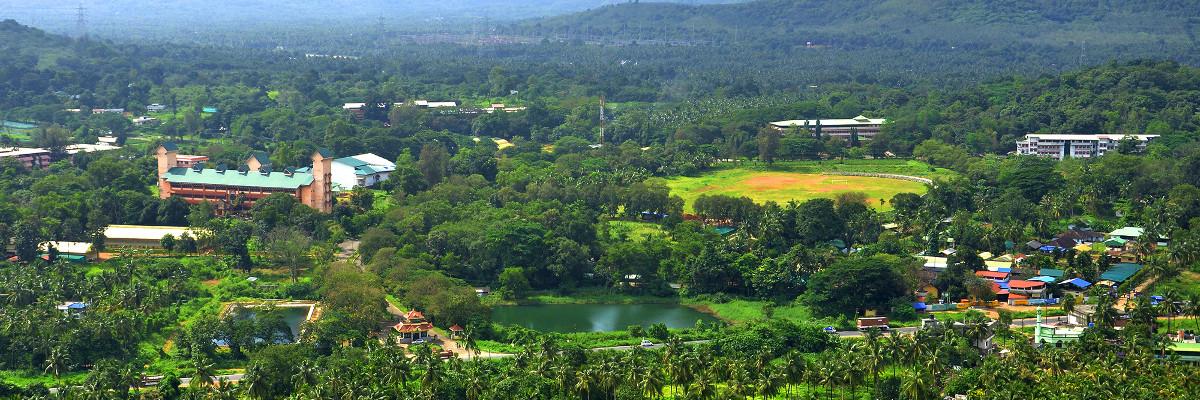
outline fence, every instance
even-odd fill
[[[894,179],[911,181],[931,185],[934,183],[931,179],[919,177],[894,174],[878,173],[856,172],[834,171],[821,172],[827,175],[853,176],[872,177]]]

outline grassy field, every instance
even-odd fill
[[[654,223],[634,221],[609,221],[608,226],[609,234],[614,237],[622,235],[633,241],[643,241],[648,236],[662,236],[666,234],[660,225]]]
[[[770,201],[782,204],[792,200],[803,201],[818,198],[832,198],[840,193],[853,192],[862,192],[867,195],[868,205],[882,211],[890,210],[891,206],[885,202],[881,203],[880,199],[889,200],[898,193],[915,193],[922,194],[928,189],[924,184],[905,180],[854,176],[825,175],[818,172],[796,172],[784,170],[763,170],[756,168],[739,167],[712,172],[698,177],[676,177],[665,180],[672,193],[685,199],[685,208],[691,212],[695,199],[702,195],[713,195],[746,196],[759,203]]]

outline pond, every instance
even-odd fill
[[[646,327],[656,323],[663,323],[669,328],[686,328],[695,326],[696,321],[715,322],[720,321],[712,316],[678,304],[549,304],[543,305],[501,306],[494,308],[492,314],[493,322],[509,325],[517,325],[540,331],[563,332],[590,332],[623,330],[632,325],[640,325]]]
[[[280,326],[280,331],[275,333],[277,339],[274,340],[275,343],[287,343],[292,342],[282,338],[291,337],[294,341],[299,338],[301,330],[301,326],[310,316],[313,310],[313,305],[282,305],[274,307],[273,316],[282,320],[286,325],[289,332],[282,332],[282,326]],[[228,311],[233,314],[235,318],[241,320],[245,319],[258,320],[258,315],[254,306],[239,308],[233,308]],[[220,346],[228,345],[224,340],[218,339],[213,342]],[[255,342],[261,342],[262,339],[255,338]]]

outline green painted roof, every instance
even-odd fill
[[[298,173],[288,176],[282,172],[272,172],[266,175],[255,171],[251,171],[244,174],[234,170],[228,170],[223,173],[219,173],[214,169],[203,169],[199,171],[181,167],[176,167],[169,170],[163,177],[169,182],[244,187],[253,187],[295,189],[311,183],[315,179],[311,173]]]
[[[1138,264],[1128,263],[1119,263],[1114,265],[1107,271],[1101,274],[1100,279],[1113,281],[1119,283],[1121,283],[1128,279],[1140,270],[1142,266]]]
[[[1044,268],[1039,270],[1040,275],[1048,276],[1056,278],[1062,278],[1064,275],[1064,271],[1058,269]]]
[[[263,165],[270,165],[271,163],[268,152],[263,151],[252,151],[248,158],[252,158],[256,160]]]

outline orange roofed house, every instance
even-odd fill
[[[179,155],[177,146],[172,143],[164,143],[156,149],[159,198],[179,197],[191,204],[204,202],[215,203],[218,213],[252,206],[255,201],[276,193],[287,193],[297,198],[299,202],[322,212],[332,212],[332,194],[331,165],[333,157],[325,151],[319,150],[312,155],[313,166],[308,172],[296,172],[290,169],[282,171],[272,171],[265,153],[256,152],[247,159],[246,164],[235,170],[227,170],[222,166],[206,168],[207,157]]]
[[[411,310],[404,315],[404,321],[393,326],[399,335],[399,339],[401,343],[411,343],[417,340],[423,340],[429,338],[429,332],[433,329],[433,325],[426,320],[424,315],[419,311]]]

